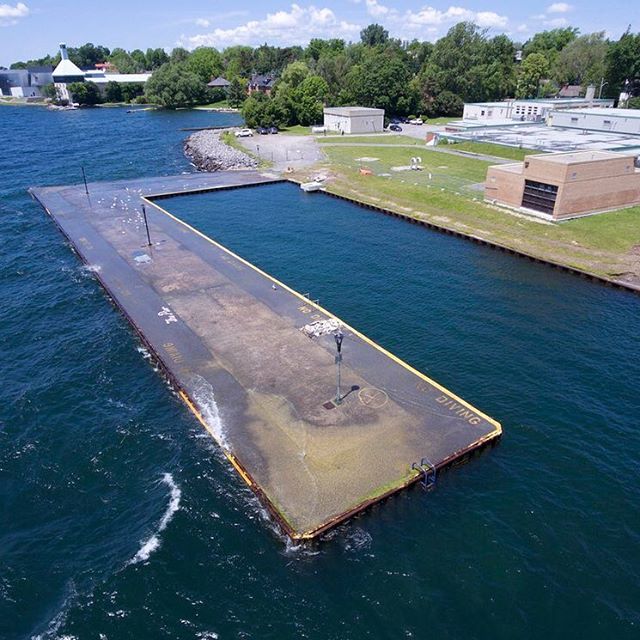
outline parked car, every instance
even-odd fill
[[[393,123],[389,125],[389,130],[397,132],[401,132],[402,131],[402,127],[399,124]]]
[[[263,127],[261,126],[256,128],[256,132],[261,135],[265,135],[269,134],[269,130],[267,127]]]
[[[251,129],[247,128],[243,128],[243,129],[238,130],[235,132],[235,136],[238,137],[252,137],[253,133]]]
[[[277,126],[273,125],[268,129],[268,133],[273,134],[278,134],[279,132],[279,130]]]
[[[311,129],[312,133],[326,133],[327,130],[326,127],[322,126],[312,126]]]
[[[409,121],[409,124],[416,125],[423,125],[424,123],[422,119],[421,118],[417,118]]]

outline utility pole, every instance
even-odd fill
[[[148,243],[147,247],[148,246],[152,246],[152,241],[151,243],[150,235],[147,218],[145,204],[144,206],[144,202],[141,206],[142,206],[143,219],[144,219],[145,226]]]
[[[337,351],[335,361],[337,368],[337,376],[336,395],[335,400],[336,404],[340,404],[342,400],[341,389],[341,367],[342,357],[341,348],[344,335],[339,328],[338,331],[334,334],[334,338],[336,343]]]

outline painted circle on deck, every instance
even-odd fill
[[[378,409],[384,406],[388,400],[388,396],[386,392],[380,389],[373,387],[364,387],[359,392],[358,396],[360,401],[363,405],[374,409]]]

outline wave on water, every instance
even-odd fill
[[[170,496],[169,503],[162,517],[154,534],[144,541],[136,554],[127,564],[132,565],[147,561],[152,553],[160,547],[160,533],[165,530],[172,519],[175,513],[180,507],[181,493],[181,489],[175,482],[171,473],[164,473],[161,481],[169,487],[170,491]]]
[[[32,635],[30,640],[77,640],[72,636],[63,635],[63,636],[58,635],[58,631],[66,622],[70,608],[76,601],[78,597],[78,593],[76,589],[74,581],[70,580],[66,586],[66,594],[60,608],[54,616],[50,619],[44,632]]]
[[[218,407],[215,401],[213,389],[209,382],[201,376],[197,375],[193,377],[192,392],[192,396],[195,401],[208,430],[223,449],[229,449],[219,412]]]

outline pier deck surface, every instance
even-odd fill
[[[501,435],[500,425],[344,323],[342,387],[345,396],[341,404],[335,405],[335,342],[331,333],[310,339],[301,329],[304,325],[334,316],[170,214],[170,200],[154,201],[154,195],[274,182],[275,177],[255,172],[226,172],[89,184],[89,198],[82,185],[35,188],[30,191],[52,217],[154,353],[192,411],[215,438],[231,462],[292,538],[311,538],[377,500],[417,480],[422,475],[411,466],[421,462],[441,468]],[[148,247],[140,207],[145,201],[153,246]]]

